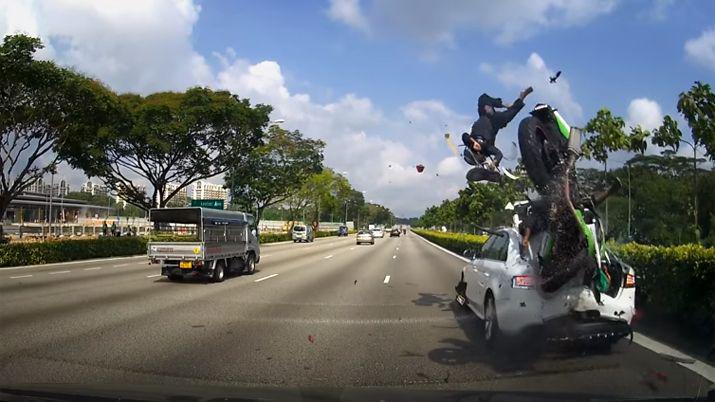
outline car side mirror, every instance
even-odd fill
[[[470,260],[474,260],[478,255],[478,251],[476,250],[471,249],[467,249],[462,252],[463,256],[470,259]]]

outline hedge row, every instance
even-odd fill
[[[136,255],[146,253],[146,239],[142,237],[102,237],[104,238],[88,239],[56,240],[42,242],[12,243],[0,245],[0,266],[16,266],[42,264],[86,259]]]
[[[708,248],[694,244],[666,247],[630,243],[621,245],[609,244],[609,248],[635,269],[637,276],[637,305],[647,304],[652,309],[677,317],[690,326],[705,334],[711,334],[715,327],[715,248]],[[414,232],[431,241],[460,254],[463,250],[479,248],[486,240],[486,236],[452,233],[413,229]]]
[[[665,247],[628,243],[630,244],[608,246],[637,271],[638,302],[643,303],[664,313],[677,316],[690,325],[709,334],[715,329],[715,267],[715,248],[708,248],[695,244]]]
[[[473,250],[481,248],[482,244],[487,240],[488,236],[484,235],[476,235],[461,233],[454,233],[434,231],[430,230],[412,229],[412,231],[430,241],[457,253],[461,255],[463,251],[469,249]]]

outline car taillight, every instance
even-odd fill
[[[626,277],[624,288],[634,288],[636,284],[636,279],[635,275],[631,274],[627,274]]]
[[[521,289],[529,289],[533,288],[534,284],[534,277],[527,275],[520,275],[512,277],[512,288]]]

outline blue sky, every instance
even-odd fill
[[[325,164],[347,174],[355,187],[366,192],[366,199],[385,204],[401,216],[417,216],[428,206],[454,196],[465,184],[466,164],[451,154],[443,139],[445,130],[456,135],[468,129],[475,114],[476,98],[483,92],[512,100],[524,86],[533,85],[536,91],[527,100],[526,110],[541,100],[553,104],[572,124],[583,124],[604,105],[633,125],[655,128],[665,114],[675,114],[676,95],[697,80],[713,83],[715,76],[715,1],[675,0],[612,0],[566,1],[558,0],[448,1],[414,0],[212,1],[190,0],[104,1],[57,0],[50,2],[0,0],[0,33],[23,32],[40,36],[48,46],[40,55],[100,79],[117,91],[145,93],[166,90],[180,90],[197,85],[226,89],[255,101],[274,105],[273,119],[285,118],[284,126],[326,141]],[[525,109],[512,125],[501,132],[497,142],[509,157],[519,120],[527,114]],[[85,177],[66,166],[60,169],[76,189]],[[557,84],[549,85],[546,78],[558,69],[564,72]],[[420,162],[428,168],[420,175],[413,167]],[[629,156],[616,154],[614,165]],[[220,184],[222,176],[211,180]]]
[[[204,54],[230,47],[249,60],[279,60],[290,86],[296,90],[309,92],[320,101],[328,101],[342,93],[352,92],[369,97],[383,109],[393,109],[414,99],[441,99],[454,110],[467,114],[472,112],[475,99],[484,90],[511,97],[516,94],[479,71],[479,63],[521,62],[535,51],[554,69],[562,69],[587,116],[591,116],[599,107],[606,106],[623,115],[631,99],[644,96],[657,101],[668,114],[674,106],[676,95],[697,79],[706,81],[713,78],[713,71],[688,61],[683,48],[684,43],[708,28],[715,28],[715,2],[682,0],[668,5],[659,19],[651,13],[657,2],[641,1],[622,2],[614,11],[583,26],[547,30],[520,42],[507,45],[495,44],[492,34],[463,29],[457,30],[454,49],[437,49],[440,57],[435,61],[425,61],[420,57],[426,46],[409,38],[389,35],[369,37],[327,18],[328,5],[323,1],[292,2],[288,1],[217,1],[201,2],[202,9],[194,37],[197,49]]]

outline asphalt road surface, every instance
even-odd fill
[[[507,358],[486,349],[479,334],[480,321],[452,303],[457,275],[464,263],[412,234],[398,238],[375,239],[377,244],[356,246],[354,237],[319,239],[310,244],[280,244],[263,246],[262,259],[254,275],[231,277],[221,284],[202,281],[170,282],[159,275],[159,265],[148,265],[146,258],[120,259],[0,271],[0,383],[157,384],[203,384],[253,386],[283,386],[348,387],[376,386],[449,389],[518,390],[640,396],[694,395],[706,392],[711,383],[666,357],[622,340],[609,355],[550,347],[539,352],[527,344]]]

